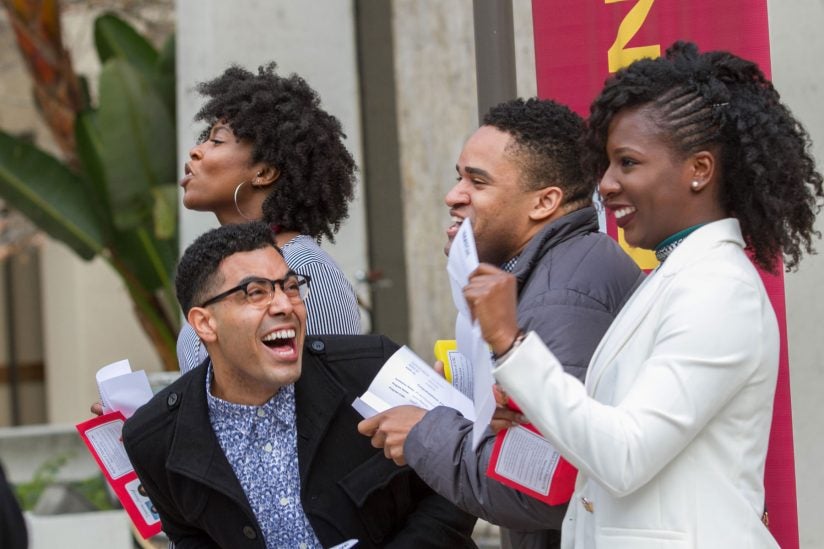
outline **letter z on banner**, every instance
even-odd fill
[[[766,75],[770,76],[770,65],[767,0],[533,0],[533,12],[538,90],[539,96],[554,99],[566,104],[584,116],[588,115],[590,103],[601,88],[607,76],[639,58],[660,56],[670,44],[680,39],[696,42],[702,50],[727,50],[758,63]],[[766,464],[765,485],[771,532],[783,549],[797,549],[799,545],[788,361],[783,273],[777,275],[761,274],[779,321],[781,336],[781,352],[773,421]],[[643,269],[655,267],[654,255],[627,249]],[[606,231],[625,245],[612,219],[605,219]]]

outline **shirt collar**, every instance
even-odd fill
[[[206,377],[206,391],[209,413],[215,421],[228,421],[240,424],[265,416],[274,417],[282,423],[291,423],[294,419],[294,405],[295,393],[293,384],[284,386],[266,402],[260,406],[232,403],[215,396],[211,392],[211,384],[213,377],[212,365],[210,360]]]
[[[503,270],[509,273],[513,272],[515,268],[520,257],[520,253],[502,264],[500,267]]]
[[[657,245],[654,251],[657,259],[662,264],[682,241],[693,232],[705,224],[704,222],[687,228],[672,235]]]

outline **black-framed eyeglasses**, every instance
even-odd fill
[[[284,278],[273,280],[265,278],[253,277],[243,280],[239,285],[225,291],[203,302],[201,308],[215,303],[238,291],[244,292],[246,303],[257,308],[264,308],[269,306],[274,299],[275,288],[279,287],[284,294],[294,302],[301,301],[308,297],[310,277],[290,271]]]

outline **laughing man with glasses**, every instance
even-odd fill
[[[178,548],[193,547],[256,548],[293,547],[330,547],[355,539],[358,547],[474,547],[470,537],[474,519],[435,494],[407,467],[397,467],[356,431],[359,416],[349,404],[365,390],[384,362],[398,347],[381,336],[321,336],[305,340],[308,277],[290,271],[275,244],[273,233],[266,224],[226,225],[202,235],[183,254],[176,277],[177,296],[188,321],[207,348],[209,358],[153,398],[124,425],[123,440],[136,472],[160,514],[164,530]]]

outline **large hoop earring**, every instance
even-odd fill
[[[233,198],[235,207],[240,216],[249,221],[255,221],[255,219],[248,216],[242,211],[238,203],[238,195],[240,190],[243,185],[248,182],[244,181],[237,185],[234,191]]]

